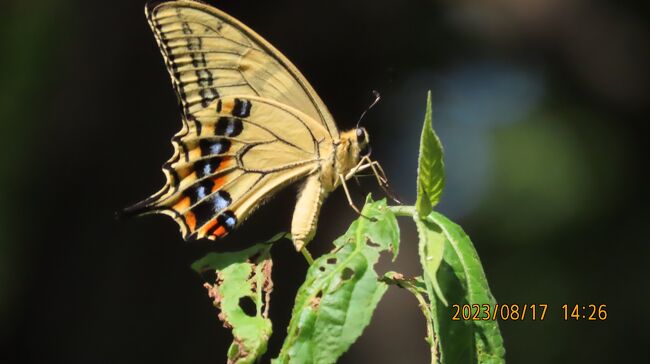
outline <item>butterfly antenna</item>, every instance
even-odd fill
[[[374,100],[366,110],[364,110],[359,119],[357,123],[355,128],[358,128],[361,122],[369,110],[373,108],[378,102],[381,98],[380,94],[378,91],[374,90],[372,92],[375,98]]]

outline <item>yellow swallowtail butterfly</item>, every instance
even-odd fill
[[[296,249],[301,250],[314,236],[320,207],[327,195],[342,183],[352,207],[359,212],[350,199],[345,182],[359,171],[371,168],[382,185],[386,183],[385,176],[378,163],[369,159],[369,137],[364,127],[339,133],[331,115],[312,87],[289,60],[264,39],[239,21],[219,10],[199,2],[186,0],[165,2],[145,9],[145,13],[160,49],[181,105],[183,127],[172,139],[175,151],[171,159],[162,166],[167,182],[159,192],[124,211],[137,214],[158,213],[169,215],[179,224],[184,240],[206,238],[215,240],[226,235],[244,221],[261,202],[292,182],[303,180],[304,184],[298,197],[292,221],[291,233]]]

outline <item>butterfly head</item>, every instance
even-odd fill
[[[346,180],[364,170],[370,169],[377,179],[379,185],[389,197],[399,204],[402,204],[394,195],[388,183],[388,181],[383,169],[377,161],[373,161],[370,157],[371,150],[368,133],[365,128],[359,126],[341,134],[341,140],[337,147],[337,159],[339,168],[336,172]]]
[[[369,137],[367,132],[364,127],[357,127],[355,130],[356,143],[358,150],[360,158],[361,157],[369,156],[371,152],[371,148],[369,142]]]

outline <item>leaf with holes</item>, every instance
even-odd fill
[[[436,277],[448,301],[461,305],[466,304],[486,304],[492,307],[497,303],[490,291],[486,277],[477,253],[471,241],[461,227],[437,212],[432,212],[427,219],[439,227],[445,238],[444,256]],[[442,362],[447,363],[467,362],[478,363],[505,363],[505,350],[497,321],[489,320],[467,321],[452,321],[449,308],[442,305],[436,304],[434,297],[430,297],[432,303],[433,317],[436,322]]]
[[[285,236],[285,233],[277,235],[266,243],[260,243],[242,251],[227,253],[211,253],[193,264],[192,268],[200,272],[207,270],[216,270],[217,277],[216,282],[212,284],[206,283],[205,286],[216,307],[220,309],[219,319],[223,322],[224,326],[232,329],[234,339],[228,351],[228,363],[235,363],[240,364],[253,363],[266,352],[268,340],[272,332],[272,324],[268,317],[270,295],[273,288],[271,277],[272,262],[270,254],[271,243]]]
[[[399,230],[395,216],[387,207],[385,200],[374,202],[368,197],[362,213],[373,220],[363,217],[358,218],[350,227],[346,233],[335,241],[333,251],[318,258],[309,268],[306,279],[297,294],[288,333],[278,358],[273,362],[280,363],[294,362],[299,363],[334,363],[360,335],[369,322],[377,304],[387,288],[386,283],[378,280],[378,276],[373,267],[378,260],[381,252],[391,252],[397,255],[399,240]]]
[[[431,92],[429,91],[427,97],[427,102],[424,123],[421,136],[418,169],[416,209],[420,217],[425,217],[430,213],[438,202],[444,187],[445,178],[444,169],[443,150],[442,145],[432,126],[432,117]]]

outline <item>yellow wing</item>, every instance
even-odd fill
[[[175,153],[163,167],[167,182],[161,190],[149,198],[127,209],[127,213],[163,213],[171,216],[179,223],[184,239],[203,238],[217,239],[224,236],[248,217],[253,210],[274,193],[291,182],[319,172],[324,159],[332,155],[333,141],[340,136],[330,114],[312,88],[295,67],[271,45],[240,22],[216,9],[194,1],[172,1],[163,3],[145,11],[163,56],[182,108],[183,127],[172,139]]]
[[[172,1],[157,5],[151,9],[145,8],[146,14],[164,58],[185,115],[190,115],[205,108],[220,97],[235,95],[252,95],[268,98],[299,110],[324,125],[332,139],[338,139],[338,131],[331,115],[311,86],[292,63],[270,44],[242,23],[217,9],[195,1]]]

